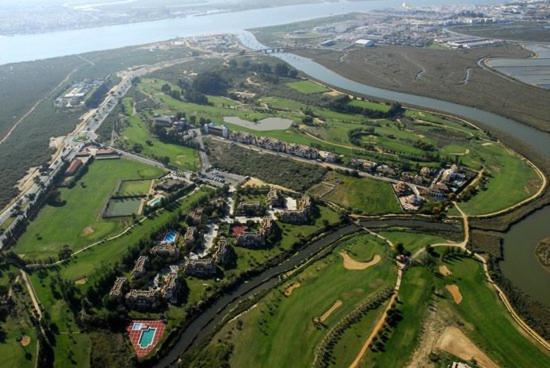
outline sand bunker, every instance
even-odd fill
[[[328,319],[332,313],[342,306],[343,304],[344,303],[340,300],[337,300],[332,306],[323,313],[320,317],[315,319],[316,322],[318,322],[322,323]]]
[[[380,262],[381,258],[381,256],[377,254],[369,261],[367,262],[361,262],[357,261],[352,258],[344,251],[343,251],[339,253],[342,257],[343,258],[344,268],[348,269],[349,270],[364,270],[375,265]]]
[[[459,289],[458,285],[454,284],[450,285],[446,285],[446,288],[452,296],[453,299],[456,304],[460,304],[462,300],[463,299]]]
[[[20,345],[23,347],[25,347],[29,346],[31,342],[31,338],[28,336],[26,335],[22,337],[20,341]]]
[[[291,284],[283,291],[284,296],[288,297],[292,294],[294,290],[300,287],[302,285],[298,282],[295,282]]]
[[[441,265],[440,267],[439,265],[439,273],[443,275],[444,276],[448,276],[452,275],[452,273],[449,268],[445,265]]]
[[[78,285],[83,285],[87,282],[87,278],[86,277],[82,277],[84,278],[81,278],[75,281],[75,284]]]
[[[88,236],[94,233],[96,231],[92,228],[94,227],[89,226],[85,228],[84,228],[82,232],[82,233],[84,236]]]
[[[486,368],[498,368],[498,365],[496,364],[483,352],[458,328],[451,326],[452,327],[447,327],[441,336],[438,340],[436,345],[438,349],[445,351],[464,360],[470,360],[475,359],[479,366]]]

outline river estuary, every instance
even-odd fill
[[[287,23],[343,13],[401,6],[401,0],[374,0],[372,1],[340,2],[292,6],[183,18],[177,18],[151,22],[31,35],[0,37],[0,64],[34,60],[108,49],[159,41],[180,37],[219,33],[236,33],[246,47],[256,50],[264,48],[246,29]],[[528,146],[544,160],[550,160],[550,135],[515,121],[481,110],[435,99],[376,88],[350,80],[308,59],[287,53],[273,54],[299,70],[334,87],[385,100],[391,100],[460,116],[470,120],[480,122],[489,129],[503,133]],[[550,217],[550,206],[532,214],[512,227],[505,237],[504,245],[505,259],[502,265],[504,274],[517,286],[536,299],[550,306],[550,275],[544,271],[535,258],[534,249],[537,243],[542,237],[550,235],[550,229],[547,225]],[[177,342],[178,346],[160,366],[166,365],[205,329],[212,328],[212,322],[237,298],[248,295],[255,286],[268,287],[276,282],[275,275],[289,265],[285,261],[285,265],[250,281],[219,300],[184,331],[184,337]],[[289,261],[294,265],[306,258],[306,253],[322,250],[334,239],[330,238],[312,245]],[[473,3],[481,4],[502,2],[490,0],[447,0],[443,2],[456,4]],[[419,0],[406,3],[415,6],[441,5],[443,0]],[[357,229],[347,228],[342,233],[351,232]]]

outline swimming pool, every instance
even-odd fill
[[[142,330],[140,336],[138,344],[139,344],[140,348],[145,349],[149,347],[153,344],[155,337],[156,333],[156,329],[155,328],[147,327],[147,328]]]
[[[166,244],[170,244],[175,242],[177,237],[177,232],[173,231],[169,231],[164,237],[162,241],[162,243]]]

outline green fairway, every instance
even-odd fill
[[[520,332],[494,290],[487,282],[480,263],[470,259],[449,262],[447,266],[453,274],[444,282],[457,284],[463,297],[462,302],[457,305],[449,299],[448,304],[450,308],[456,311],[465,325],[462,329],[477,345],[484,352],[499,365],[503,367],[545,367],[550,366],[550,354],[537,347]]]
[[[113,234],[125,227],[129,223],[121,220],[108,220],[101,217],[103,209],[110,195],[116,191],[120,179],[149,179],[163,175],[163,170],[132,161],[123,159],[117,160],[97,160],[91,164],[88,171],[76,184],[73,188],[60,188],[61,199],[66,202],[63,206],[58,207],[46,205],[29,225],[26,231],[18,241],[15,247],[15,251],[22,256],[43,258],[57,255],[58,251],[65,245],[69,245],[73,251]]]
[[[378,102],[376,102],[365,100],[354,99],[354,100],[349,103],[350,105],[359,107],[363,108],[367,108],[371,110],[386,112],[389,110],[390,106],[386,104]]]
[[[49,314],[49,321],[55,326],[55,330],[54,334],[56,343],[54,347],[55,358],[54,367],[62,368],[75,365],[86,368],[90,366],[90,340],[88,335],[80,330],[68,305],[65,300],[61,297],[60,290],[60,284],[51,277],[44,278],[40,278],[38,273],[31,274],[31,281],[36,292],[41,305]],[[52,290],[55,290],[55,297]]]
[[[241,318],[245,329],[235,332],[231,342],[236,346],[230,363],[233,367],[302,367],[309,366],[313,360],[314,350],[328,330],[348,314],[370,295],[394,284],[396,271],[387,257],[387,246],[372,236],[361,234],[344,241],[327,257],[313,264],[262,299],[258,305]],[[344,267],[339,251],[345,251],[356,261],[367,261],[378,255],[382,256],[381,262],[365,270],[349,270]],[[320,318],[324,315],[323,327],[318,327],[312,322],[314,318]],[[290,285],[300,283],[288,296],[283,295]],[[368,335],[368,331],[361,331],[362,336]],[[337,307],[327,312],[336,303]]]
[[[426,245],[448,242],[448,240],[439,235],[422,233],[404,229],[390,229],[377,232],[381,235],[385,237],[395,244],[402,243],[405,249],[413,254],[418,250],[426,247]]]
[[[322,193],[327,193],[322,196],[322,199],[335,203],[345,208],[351,209],[352,212],[360,214],[373,214],[396,213],[402,212],[401,208],[390,184],[378,180],[367,178],[358,178],[344,175],[333,172],[329,172],[321,184],[324,188]],[[311,189],[314,193],[317,188],[317,186]]]
[[[287,83],[287,86],[301,93],[306,94],[311,94],[327,92],[329,88],[327,88],[321,84],[309,80],[306,80],[302,81]]]
[[[388,335],[389,339],[385,345],[385,350],[382,352],[367,351],[363,366],[368,367],[404,367],[409,359],[417,344],[420,336],[422,321],[427,310],[430,299],[432,295],[433,276],[425,267],[411,267],[404,275],[399,293],[397,308],[401,311],[403,319],[397,325]]]
[[[495,143],[493,144],[479,147],[477,151],[483,161],[483,166],[486,170],[486,175],[488,178],[488,183],[483,187],[470,199],[464,203],[460,203],[460,206],[465,213],[471,216],[486,214],[505,209],[530,197],[537,191],[541,184],[541,179],[530,165],[516,154],[509,151],[500,144]],[[454,210],[451,214],[457,214]]]
[[[8,306],[8,310],[3,310],[6,306],[2,304],[2,318],[0,318],[0,364],[3,367],[16,368],[30,368],[36,366],[36,360],[37,336],[36,329],[31,320],[29,306],[31,302],[29,297],[24,289],[24,285],[20,278],[16,280],[19,274],[19,270],[15,267],[6,265],[2,263],[0,266],[0,288],[2,288],[2,296],[12,287],[12,302]]]

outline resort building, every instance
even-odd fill
[[[294,224],[303,224],[308,222],[311,215],[313,211],[314,205],[312,200],[310,196],[305,195],[297,201],[297,210],[285,210],[280,213],[280,219],[282,222]]]
[[[274,225],[274,221],[268,216],[263,218],[260,222],[259,227],[257,231],[246,231],[237,236],[237,245],[243,247],[253,249],[264,248],[267,244],[267,239],[273,231]]]
[[[217,268],[212,258],[207,259],[198,259],[188,260],[184,266],[184,270],[186,275],[191,276],[202,278],[212,277],[217,274]]]
[[[178,247],[172,243],[170,244],[163,244],[155,246],[150,249],[149,253],[154,256],[159,256],[171,258],[176,258],[180,255]]]
[[[161,295],[163,299],[172,304],[177,304],[179,300],[179,280],[177,272],[172,271],[164,276],[163,285],[160,290]]]
[[[213,256],[213,259],[216,264],[225,267],[230,266],[234,264],[236,260],[236,256],[235,252],[232,247],[228,243],[226,237],[220,237],[217,243],[217,248]]]
[[[127,305],[133,308],[141,310],[145,310],[157,307],[160,305],[160,292],[154,289],[140,290],[132,289],[126,294],[125,299]]]
[[[118,277],[115,281],[113,286],[110,291],[109,296],[113,298],[117,298],[117,299],[122,297],[126,291],[128,283],[127,281],[128,281],[126,277]]]
[[[209,134],[223,137],[224,138],[228,138],[229,136],[229,132],[228,128],[224,125],[220,125],[220,126],[214,124],[214,123],[211,123],[203,125],[203,131],[205,134]]]
[[[283,208],[285,203],[284,198],[278,190],[274,188],[271,188],[267,195],[267,201],[269,205],[273,208]]]
[[[146,266],[149,260],[150,259],[146,256],[140,256],[136,261],[133,269],[131,273],[132,277],[136,278],[141,276],[145,274],[146,270]]]
[[[196,234],[197,230],[196,227],[192,226],[188,227],[184,237],[184,245],[187,249],[188,248],[195,242],[196,238]]]
[[[250,217],[257,216],[261,216],[265,214],[266,208],[259,202],[242,202],[237,206],[236,213],[237,215]]]

